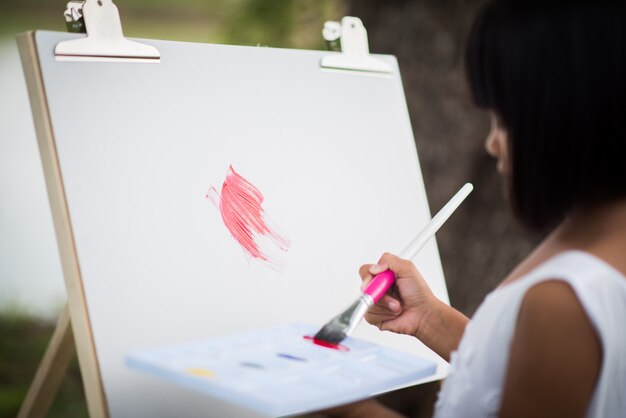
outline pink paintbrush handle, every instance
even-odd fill
[[[378,302],[394,283],[396,278],[394,273],[390,270],[383,271],[385,272],[380,273],[373,278],[363,291],[363,293],[368,295],[372,297],[374,303]]]

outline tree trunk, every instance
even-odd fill
[[[524,233],[513,218],[504,197],[503,180],[496,174],[495,161],[484,151],[484,141],[489,129],[488,114],[472,105],[466,84],[463,63],[465,39],[477,10],[481,2],[473,0],[392,1],[388,0],[350,0],[348,4],[348,14],[362,18],[368,33],[371,52],[397,55],[400,66],[414,133],[432,213],[436,212],[466,180],[475,184],[475,191],[437,235],[437,239],[452,305],[466,314],[471,315],[483,299],[530,250],[537,239]]]

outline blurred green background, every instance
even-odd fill
[[[266,46],[294,48],[319,49],[324,46],[321,35],[321,26],[325,20],[336,20],[344,14],[345,2],[334,0],[189,0],[184,1],[164,0],[120,0],[114,3],[119,7],[125,35],[131,37],[166,39],[183,41]],[[22,31],[33,29],[65,30],[63,15],[66,2],[46,0],[27,0],[11,1],[3,0],[0,4],[0,36],[11,36]]]
[[[488,130],[487,114],[472,107],[465,84],[462,55],[466,34],[481,0],[188,0],[183,2],[171,0],[117,0],[125,35],[131,37],[168,39],[184,41],[312,49],[324,49],[320,28],[326,20],[338,20],[345,15],[359,16],[367,27],[371,52],[395,54],[399,61],[421,166],[432,211],[438,210],[464,181],[472,181],[477,188],[462,208],[437,235],[437,239],[452,305],[468,315],[472,314],[484,297],[531,248],[537,237],[526,236],[512,218],[503,197],[501,181],[495,173],[494,162],[484,153],[483,142]],[[27,305],[29,299],[12,299],[10,283],[25,281],[20,272],[0,265],[0,417],[15,416],[52,331],[57,308],[43,314]],[[45,0],[1,0],[0,5],[0,44],[10,44],[17,33],[31,29],[66,30],[63,15],[66,2]],[[51,417],[87,417],[78,369],[75,361],[52,408]],[[428,402],[415,402],[421,398],[432,400],[432,395],[412,392],[403,399],[393,398],[394,406],[409,416],[420,417],[429,415]],[[10,210],[11,200],[0,194],[0,263],[11,258],[11,243],[2,240],[4,229],[16,222]],[[10,176],[24,164],[11,156],[2,156],[3,144],[11,139],[0,136],[0,174]],[[29,156],[33,161],[37,151],[33,138]],[[0,101],[9,85],[0,81]],[[3,107],[0,103],[0,124],[12,122],[2,119]],[[51,304],[60,308],[63,300]],[[25,121],[30,121],[30,115],[22,115]],[[20,182],[17,177],[8,182]]]

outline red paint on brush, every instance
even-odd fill
[[[225,180],[222,186],[220,195],[213,186],[205,196],[219,207],[224,224],[234,238],[249,255],[268,264],[277,270],[282,270],[282,263],[268,254],[268,240],[262,240],[263,236],[269,238],[269,244],[285,252],[289,249],[290,243],[286,238],[282,237],[266,216],[262,206],[264,198],[260,191],[253,185],[239,174],[230,166]]]
[[[343,345],[339,344],[335,344],[319,339],[309,336],[304,336],[303,338],[310,341],[315,344],[320,346],[337,350],[342,351],[349,351],[349,348]]]

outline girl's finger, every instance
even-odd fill
[[[385,271],[389,269],[389,267],[387,263],[383,263],[379,262],[378,264],[370,265],[369,271],[372,275],[376,275]]]
[[[367,277],[371,277],[371,274],[369,273],[370,267],[371,269],[372,264],[364,264],[366,265],[362,265],[359,269],[359,274],[362,279],[366,279]]]
[[[401,312],[401,304],[399,300],[395,298],[390,295],[384,295],[378,302],[377,304],[387,309],[393,313],[393,314],[397,314]]]
[[[392,320],[396,318],[394,315],[390,315],[388,312],[384,314],[380,314],[375,312],[368,311],[368,312],[365,316],[365,320],[370,324],[378,326],[381,322],[388,321]]]

